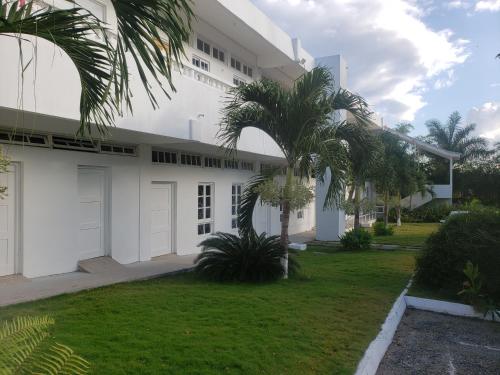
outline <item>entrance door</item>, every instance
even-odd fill
[[[153,257],[171,253],[173,252],[172,219],[173,185],[170,183],[165,183],[153,182],[151,192],[151,256]]]
[[[0,173],[0,187],[8,187],[3,198],[0,198],[0,276],[10,275],[16,273],[16,259],[15,228],[16,196],[16,166],[12,163],[9,167],[9,172],[4,173]]]
[[[79,209],[79,233],[78,237],[79,255],[80,260],[93,258],[106,255],[105,246],[105,232],[106,228],[105,221],[105,170],[97,168],[79,168],[78,175]]]

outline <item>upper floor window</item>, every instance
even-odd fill
[[[197,155],[188,154],[184,153],[181,153],[181,164],[185,165],[196,166],[200,166],[201,168],[201,156]]]
[[[240,61],[237,60],[233,57],[231,57],[231,67],[239,71],[241,71],[241,65],[242,65]]]
[[[214,47],[212,49],[212,56],[216,59],[220,60],[221,62],[225,62],[225,54],[221,49]]]
[[[222,164],[221,159],[217,158],[209,157],[204,157],[204,165],[205,167],[216,168],[221,168],[222,166]]]
[[[238,161],[233,159],[227,159],[225,160],[224,161],[224,167],[228,169],[238,169]]]
[[[192,60],[192,64],[197,67],[208,72],[209,70],[210,72],[210,67],[208,61],[207,61],[196,56],[193,56]]]
[[[246,84],[246,81],[240,78],[241,77],[234,76],[233,79],[233,84],[237,86],[242,86],[240,85]]]
[[[211,48],[210,44],[198,38],[197,39],[197,49],[209,55],[210,55]]]
[[[254,169],[254,164],[252,162],[242,161],[240,162],[240,166],[242,170],[253,171]]]
[[[154,163],[169,164],[177,164],[177,153],[173,152],[165,151],[161,151],[153,150],[152,153],[152,162]]]
[[[250,77],[253,77],[253,69],[247,65],[242,63],[242,62],[233,57],[231,57],[231,67],[237,70]]]

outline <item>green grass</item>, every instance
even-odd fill
[[[379,244],[392,244],[406,246],[422,246],[429,235],[437,230],[440,224],[438,223],[403,223],[401,227],[393,226],[395,233],[391,236],[374,236],[373,242]]]
[[[311,246],[311,250],[297,255],[302,267],[301,275],[288,280],[262,285],[208,283],[196,280],[191,273],[141,282],[127,283],[0,309],[0,321],[19,315],[49,314],[57,320],[50,339],[70,346],[79,354],[91,362],[93,373],[98,374],[352,374],[365,349],[377,333],[393,303],[409,279],[414,265],[414,253],[407,251],[384,252],[380,251],[322,254],[314,253],[322,250]]]

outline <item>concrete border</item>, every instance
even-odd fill
[[[385,321],[382,326],[380,331],[376,338],[371,342],[358,365],[355,375],[372,375],[376,374],[377,369],[393,339],[393,338],[406,309],[406,305],[405,296],[413,280],[410,281],[393,305]]]

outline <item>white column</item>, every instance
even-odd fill
[[[449,186],[450,192],[449,203],[452,204],[453,190],[453,160],[451,157],[449,160]]]
[[[325,177],[325,182],[321,183],[317,180],[316,187],[315,201],[316,207],[316,239],[323,241],[338,241],[340,236],[344,234],[345,230],[345,211],[337,207],[324,209],[324,203],[330,180],[330,172],[328,171]]]

